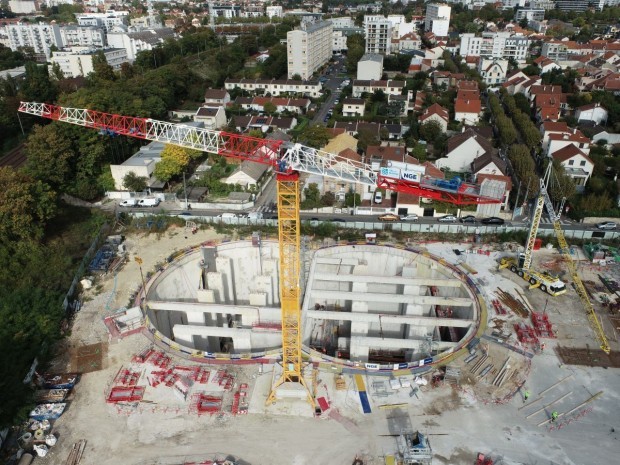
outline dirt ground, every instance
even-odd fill
[[[59,354],[54,370],[80,369],[83,373],[66,412],[53,426],[60,440],[44,460],[51,465],[64,465],[73,443],[88,440],[81,465],[131,465],[172,464],[233,456],[242,464],[265,465],[351,464],[356,456],[368,464],[384,464],[384,456],[395,452],[396,438],[403,431],[419,430],[428,435],[433,448],[435,464],[473,465],[477,452],[485,452],[502,464],[558,464],[567,465],[612,463],[620,447],[620,381],[618,370],[564,365],[554,352],[555,346],[598,347],[573,288],[565,295],[554,299],[538,290],[527,290],[527,284],[507,270],[497,272],[496,261],[500,254],[455,256],[452,249],[470,247],[465,244],[426,244],[427,250],[455,264],[462,260],[478,273],[472,276],[489,302],[498,288],[522,290],[533,308],[546,311],[558,333],[558,339],[548,340],[546,350],[530,357],[485,338],[477,349],[479,357],[486,350],[494,370],[481,379],[462,358],[452,363],[462,371],[458,384],[422,385],[413,396],[409,388],[392,391],[378,387],[375,377],[364,376],[372,413],[364,415],[352,376],[345,375],[346,389],[337,391],[333,372],[318,373],[318,395],[326,397],[333,407],[320,418],[314,418],[306,403],[279,401],[274,407],[263,406],[273,375],[273,367],[254,365],[229,367],[209,366],[210,382],[193,386],[194,392],[221,393],[225,412],[214,416],[192,414],[190,405],[164,386],[150,387],[148,377],[154,368],[132,362],[132,357],[152,344],[142,333],[112,342],[101,319],[127,303],[140,284],[140,270],[133,257],[140,256],[144,273],[149,271],[173,252],[206,241],[223,239],[208,229],[191,236],[179,227],[158,237],[130,235],[125,240],[130,259],[116,276],[106,276],[96,280],[75,320],[67,346]],[[122,368],[135,368],[146,391],[144,399],[136,408],[118,409],[104,402],[111,384]],[[228,414],[233,395],[243,382],[248,385],[249,414],[237,416]],[[510,330],[519,319],[515,314],[497,315],[489,308],[489,327]],[[211,378],[223,367],[234,376],[234,387],[225,393]],[[620,279],[617,268],[600,269],[583,264],[584,278],[596,281],[598,272]],[[557,252],[544,250],[536,254],[535,263],[556,267]],[[493,385],[493,380],[507,359],[513,374],[501,387]],[[554,409],[565,414],[557,425],[540,425]],[[618,350],[618,342],[610,320],[605,322],[613,350]],[[604,393],[588,404],[579,405],[600,391]],[[172,364],[188,365],[192,363],[172,357]],[[533,396],[526,403],[521,394],[527,389]],[[604,308],[596,307],[606,319]],[[406,378],[414,385],[413,375]]]

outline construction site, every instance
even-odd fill
[[[30,413],[29,431],[20,438],[26,464],[30,465],[33,449],[49,463],[60,465],[143,464],[353,464],[420,465],[443,464],[610,464],[620,447],[618,441],[620,404],[618,318],[620,276],[615,249],[592,245],[581,248],[567,244],[560,219],[563,201],[556,207],[547,191],[553,180],[551,163],[542,177],[525,244],[465,232],[451,236],[428,233],[413,236],[356,232],[356,241],[302,236],[300,224],[300,174],[315,174],[354,184],[363,184],[459,205],[499,205],[498,189],[424,175],[420,168],[403,164],[380,170],[300,145],[143,119],[22,101],[20,112],[149,140],[156,140],[268,165],[276,171],[278,220],[276,236],[258,232],[243,238],[231,227],[225,235],[186,219],[159,235],[137,232],[117,223],[114,233],[125,241],[109,250],[97,256],[97,276],[85,278],[69,336],[40,386],[60,390],[70,382],[71,396],[41,392],[45,400]],[[553,224],[554,239],[537,237],[544,210]]]

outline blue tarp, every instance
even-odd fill
[[[366,392],[358,392],[360,399],[361,405],[362,403],[363,413],[367,414],[372,412],[371,411],[371,410]]]

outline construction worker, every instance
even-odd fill
[[[525,390],[524,392],[523,399],[524,404],[528,399],[530,396],[530,392],[529,390]]]
[[[553,411],[551,415],[551,422],[556,422],[557,419],[559,415],[557,411]]]
[[[545,343],[543,342],[541,342],[540,345],[541,352],[543,352],[545,348]]]

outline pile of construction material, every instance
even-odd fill
[[[522,318],[527,318],[530,312],[530,309],[523,296],[521,296],[522,300],[516,299],[513,295],[508,292],[506,292],[499,288],[497,288],[496,293],[501,303],[508,307],[518,316]]]

